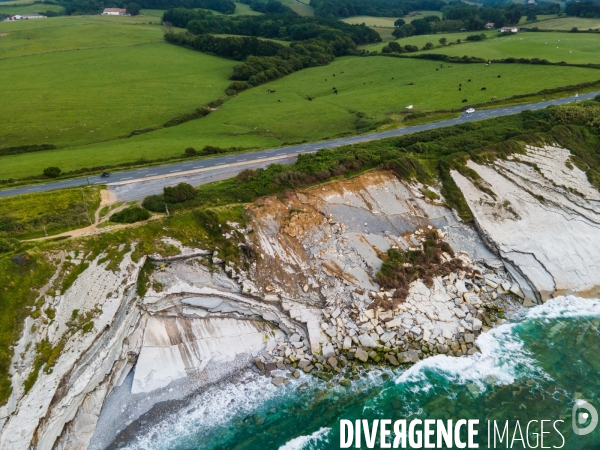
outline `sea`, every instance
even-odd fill
[[[200,449],[215,450],[311,450],[340,448],[340,421],[375,420],[452,420],[479,420],[478,434],[473,440],[480,448],[561,448],[572,450],[600,449],[600,426],[588,434],[578,434],[574,430],[587,428],[593,419],[593,413],[572,410],[575,403],[584,400],[593,408],[600,408],[600,300],[568,296],[552,299],[542,305],[526,309],[510,323],[503,324],[480,336],[476,342],[482,353],[459,358],[440,355],[426,359],[410,367],[373,370],[347,387],[319,380],[312,376],[305,375],[285,386],[276,387],[263,377],[247,383],[230,384],[202,393],[182,410],[161,418],[151,429],[128,444],[129,449],[168,450]],[[508,424],[503,442],[493,443],[494,423],[500,432]],[[380,439],[371,447],[362,439],[361,448],[381,448]],[[540,431],[545,430],[543,447],[540,441]],[[488,423],[493,433],[488,436]]]

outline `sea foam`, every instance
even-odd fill
[[[309,450],[317,447],[312,444],[317,444],[323,442],[328,442],[327,436],[331,429],[331,428],[322,427],[317,431],[307,436],[303,435],[295,438],[289,441],[278,449],[281,450]]]

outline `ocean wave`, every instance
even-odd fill
[[[209,432],[217,427],[225,425],[241,414],[251,414],[264,407],[266,402],[289,396],[298,386],[303,378],[291,380],[287,386],[274,387],[269,379],[257,376],[245,384],[228,384],[207,390],[192,400],[190,404],[177,414],[169,415],[154,425],[149,433],[138,435],[135,442],[130,444],[125,448],[129,450],[149,450],[178,448],[182,444],[193,444],[185,440],[195,441],[205,433]]]
[[[279,450],[308,450],[316,448],[316,444],[321,443],[328,443],[327,435],[331,430],[331,428],[323,427],[317,431],[307,436],[303,435],[295,438],[291,440],[279,448]]]
[[[450,383],[467,384],[475,385],[481,391],[486,390],[487,386],[513,383],[517,379],[539,377],[550,379],[549,375],[544,372],[528,351],[524,349],[524,344],[517,332],[517,327],[528,322],[544,319],[549,320],[562,318],[593,317],[600,316],[600,299],[585,299],[572,296],[549,299],[545,304],[531,308],[516,322],[499,326],[479,336],[475,343],[482,352],[473,355],[459,358],[440,355],[426,359],[414,365],[396,379],[396,384],[402,384],[413,393],[429,391],[438,387],[437,382],[429,380],[433,375],[441,377]]]
[[[563,296],[548,300],[545,304],[530,309],[525,316],[526,319],[552,319],[565,318],[588,317],[596,317],[600,316],[600,299],[588,299],[572,296]]]

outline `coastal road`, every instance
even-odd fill
[[[143,181],[155,181],[162,178],[173,178],[195,174],[195,185],[204,184],[196,178],[216,179],[215,172],[223,172],[225,168],[231,177],[247,167],[255,167],[277,162],[288,163],[299,154],[314,152],[318,150],[371,141],[470,122],[519,113],[526,110],[542,109],[552,105],[561,105],[576,102],[575,96],[528,104],[502,107],[492,109],[478,110],[471,114],[463,113],[460,117],[421,125],[397,128],[392,130],[304,144],[231,155],[227,155],[198,160],[181,162],[113,173],[107,178],[92,176],[0,190],[0,197],[4,197],[67,188],[98,184],[108,184],[113,186],[128,185],[133,189],[132,183]],[[578,101],[591,99],[600,93],[599,91],[579,95]],[[139,194],[136,198],[142,198]]]

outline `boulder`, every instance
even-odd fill
[[[389,354],[385,356],[387,357],[386,358],[392,365],[397,366],[399,365],[399,363],[397,359],[394,355]]]
[[[365,362],[368,360],[368,356],[369,357],[367,352],[360,348],[358,348],[355,353],[355,358],[361,361]]]
[[[372,337],[366,334],[362,334],[358,336],[358,339],[360,343],[363,347],[369,347],[367,348],[377,347],[378,345],[373,339]]]
[[[328,344],[323,345],[322,349],[322,353],[323,357],[328,358],[332,356],[335,356],[335,351],[332,344],[328,343]]]
[[[398,353],[397,358],[400,363],[417,363],[419,360],[419,352],[416,350],[409,350],[404,352]]]

